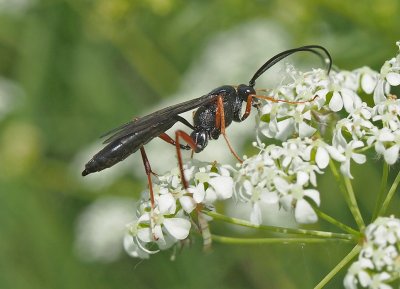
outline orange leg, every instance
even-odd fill
[[[168,143],[173,144],[171,145],[176,146],[176,142],[168,135],[165,133],[163,133],[159,135],[159,139],[160,138]],[[192,148],[189,146],[180,145],[180,146],[181,149],[185,149],[188,150]]]
[[[153,188],[152,185],[151,174],[154,174],[151,169],[150,163],[145,152],[144,147],[141,147],[140,150],[145,170],[148,180],[149,189],[150,193],[150,197],[151,205],[152,209],[154,209],[155,204]]]
[[[196,144],[190,136],[185,132],[181,130],[177,130],[175,133],[176,138],[175,139],[176,150],[178,161],[179,168],[183,185],[185,189],[188,189],[188,183],[184,176],[183,163],[180,147],[181,147],[180,142],[180,138],[181,138],[191,147],[194,152],[196,148]]]
[[[238,161],[242,163],[243,162],[239,156],[237,154],[231,145],[226,135],[225,128],[225,116],[224,111],[223,100],[222,96],[218,96],[217,101],[216,121],[216,127],[221,129],[221,134],[222,134],[228,146],[230,151],[235,157]]]
[[[246,104],[246,108],[244,113],[242,117],[239,119],[242,121],[246,119],[249,115],[251,111],[252,103],[253,98],[256,98],[268,100],[274,102],[282,102],[290,104],[302,104],[313,101],[319,96],[315,96],[311,99],[307,101],[291,101],[276,99],[272,98],[272,97],[260,95],[250,94],[248,97]]]
[[[249,115],[251,111],[253,96],[251,93],[248,97],[246,104],[246,108],[244,113],[242,117],[239,119],[242,121],[244,121]]]

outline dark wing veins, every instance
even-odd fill
[[[135,119],[120,126],[102,135],[102,137],[110,136],[102,143],[109,143],[116,140],[120,139],[128,135],[135,134],[143,130],[147,130],[150,126],[152,130],[153,128],[155,134],[157,133],[159,134],[153,136],[156,137],[164,131],[159,132],[161,127],[162,128],[168,127],[167,123],[171,124],[171,120],[174,120],[171,126],[178,121],[177,116],[180,114],[204,105],[210,103],[216,99],[217,95],[211,93],[201,97],[178,104],[170,106],[166,108],[159,110],[148,115],[140,118]]]

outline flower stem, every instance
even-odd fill
[[[339,221],[328,215],[320,210],[316,203],[310,198],[310,197],[306,196],[303,198],[309,203],[320,218],[325,220],[330,223],[343,230],[346,232],[356,236],[360,238],[361,237],[361,233],[355,230]]]
[[[354,191],[350,180],[348,177],[344,177],[344,182],[348,193],[349,199],[350,202],[349,207],[358,226],[361,232],[365,227],[365,225],[355,197]]]
[[[256,225],[244,220],[239,219],[226,216],[215,212],[207,211],[203,211],[203,213],[218,220],[224,221],[228,223],[258,229],[265,230],[276,233],[291,234],[298,234],[312,236],[316,236],[322,238],[333,238],[349,240],[356,242],[358,238],[350,234],[334,233],[330,232],[310,230],[290,228],[262,225]]]
[[[342,192],[346,201],[349,206],[350,202],[347,192],[342,180],[341,176],[338,172],[336,167],[333,161],[331,160],[330,159],[329,165],[332,172],[336,180],[339,185],[339,188]]]
[[[387,188],[388,174],[389,170],[389,166],[385,161],[383,165],[382,179],[379,193],[376,201],[374,210],[371,221],[372,222],[376,219],[380,210],[383,199],[384,196]]]
[[[399,171],[388,193],[385,199],[379,212],[379,215],[383,215],[385,214],[389,204],[396,191],[398,186],[400,182],[400,171]]]
[[[361,214],[358,208],[357,202],[356,202],[354,193],[350,180],[346,178],[344,178],[344,184],[342,179],[340,174],[339,174],[333,161],[331,160],[329,163],[330,168],[339,185],[340,190],[343,192],[345,200],[358,226],[360,230],[365,226],[361,216]]]
[[[348,263],[360,252],[361,248],[361,246],[357,245],[334,267],[314,288],[315,289],[320,289],[324,287],[343,267]]]
[[[258,245],[267,244],[304,244],[317,243],[338,242],[351,242],[351,240],[332,238],[334,239],[312,238],[242,238],[230,237],[224,236],[212,235],[212,239],[217,242],[226,244],[243,245],[255,245],[260,244]]]

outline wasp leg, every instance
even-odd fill
[[[175,119],[180,122],[187,126],[191,129],[193,130],[195,129],[193,125],[188,122],[187,120],[182,117],[178,115],[174,117],[176,118]]]
[[[150,196],[151,206],[153,210],[155,205],[154,195],[151,177],[151,174],[156,175],[152,170],[148,159],[143,146],[140,149],[141,154],[143,162],[145,168],[145,172],[147,176],[148,180],[149,189],[150,193]]]
[[[228,146],[230,151],[235,157],[238,161],[242,163],[243,161],[238,155],[233,148],[230,143],[227,137],[225,130],[225,117],[222,96],[218,96],[217,101],[216,120],[216,128],[220,128],[221,132]]]
[[[168,135],[166,133],[162,133],[159,137],[163,140],[175,146],[176,146],[176,142]],[[187,126],[191,129],[194,130],[193,124],[192,126],[187,120],[180,116],[175,116],[175,120],[176,119],[180,122]],[[180,145],[181,150],[182,149],[189,150],[192,148],[188,145]]]
[[[180,138],[184,140],[190,147],[194,152],[196,148],[196,144],[192,138],[185,132],[181,130],[177,130],[175,133],[176,138],[175,140],[176,146],[176,150],[178,161],[179,168],[183,185],[185,189],[188,189],[188,183],[184,175],[183,164],[181,152],[180,147]]]
[[[244,121],[249,115],[251,111],[252,104],[253,98],[254,95],[250,94],[247,99],[245,111],[243,115],[240,119],[240,121]]]
[[[281,102],[291,104],[302,104],[314,101],[318,96],[319,95],[316,95],[312,98],[308,100],[304,101],[291,101],[280,99],[274,99],[274,98],[270,96],[268,96],[258,95],[252,94],[248,96],[250,97],[248,98],[252,97],[271,101],[272,102],[277,102],[275,103]]]
[[[173,144],[171,145],[176,146],[176,142],[168,135],[166,133],[162,133],[159,137],[160,138],[168,143]],[[189,150],[192,148],[188,145],[179,145],[180,148],[185,150]]]

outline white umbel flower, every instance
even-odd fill
[[[358,260],[351,265],[344,280],[344,284],[347,289],[364,288],[372,288],[393,289],[391,283],[400,277],[400,219],[392,217],[380,217],[367,227],[365,231],[365,242],[359,255]]]

